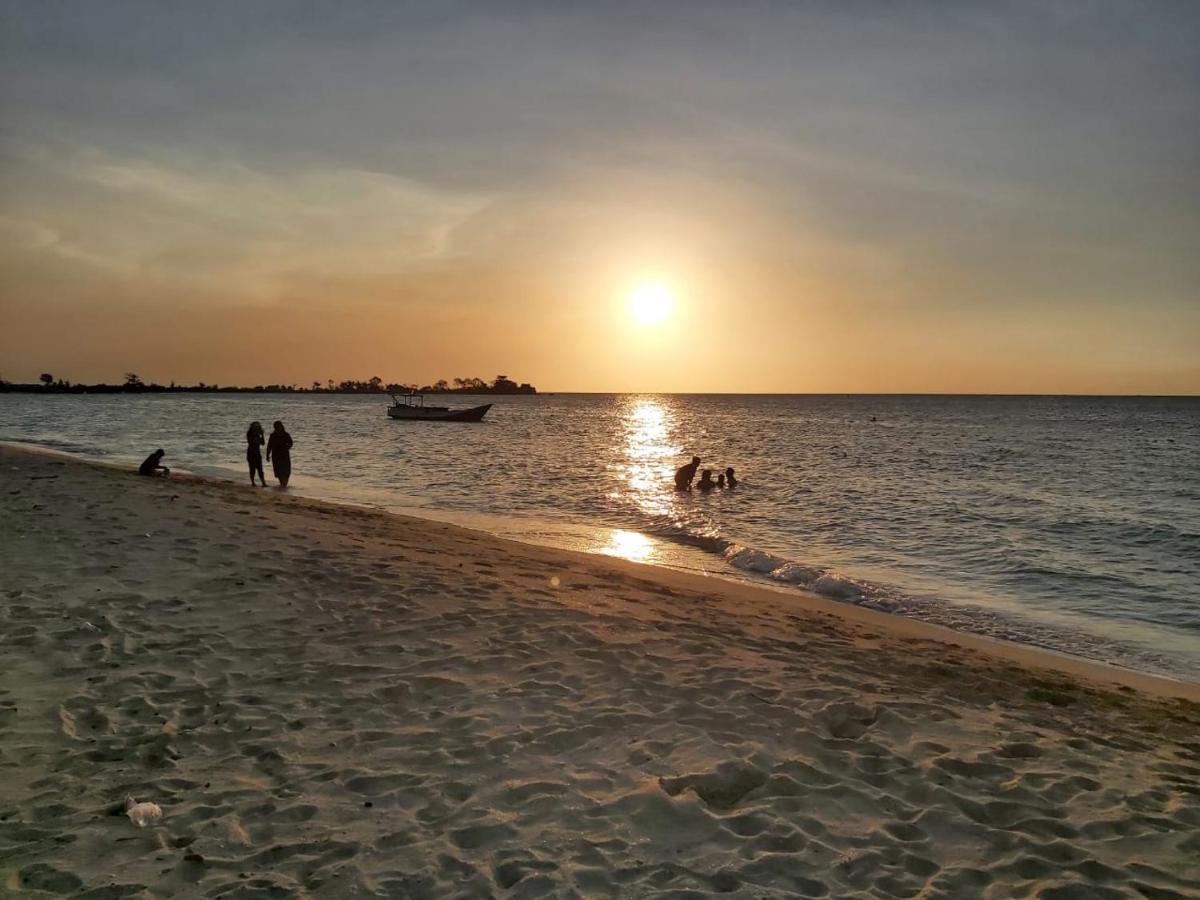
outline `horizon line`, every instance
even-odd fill
[[[1055,392],[855,391],[687,391],[653,390],[550,390],[536,389],[535,393],[456,390],[445,391],[417,391],[417,393],[531,397],[557,395],[603,396],[632,395],[784,397],[806,396],[817,397],[916,397],[1047,398],[1116,399],[1200,399],[1200,393],[1111,393]],[[372,396],[376,394],[388,394],[387,390],[373,391],[344,391],[304,387],[282,390],[267,390],[267,385],[210,385],[205,382],[203,388],[193,385],[161,386],[163,390],[135,390],[110,392],[114,394],[157,395],[175,393],[221,393],[330,394]],[[35,382],[9,382],[0,388],[0,393],[54,394],[86,394],[86,390],[46,390]],[[118,385],[98,382],[93,385],[72,385],[76,388]]]

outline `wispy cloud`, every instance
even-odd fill
[[[10,175],[18,168],[23,176],[6,190],[6,208],[18,212],[26,232],[39,238],[23,242],[27,250],[62,254],[74,260],[128,275],[147,274],[184,280],[225,281],[234,291],[283,273],[308,272],[315,276],[346,272],[368,275],[403,272],[411,264],[453,257],[452,230],[488,204],[487,196],[436,188],[390,173],[313,167],[258,170],[240,162],[197,159],[181,154],[159,159],[118,157],[97,148],[76,148],[68,152],[37,145],[9,154]]]

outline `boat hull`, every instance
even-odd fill
[[[493,404],[486,404],[475,408],[453,410],[444,408],[397,406],[389,407],[387,413],[390,418],[403,421],[446,422],[480,422]]]

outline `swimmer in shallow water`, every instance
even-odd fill
[[[691,483],[702,460],[697,456],[693,456],[691,462],[678,468],[674,477],[676,490],[691,490]]]
[[[709,491],[717,487],[717,483],[712,480],[712,469],[705,469],[702,473],[701,480],[696,484],[697,489],[704,491]]]
[[[724,479],[725,483],[728,488],[734,488],[738,484],[738,480],[735,476],[735,471],[733,467],[727,467],[724,474]]]

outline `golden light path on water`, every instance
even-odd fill
[[[622,414],[622,426],[624,433],[624,455],[616,465],[623,488],[610,494],[610,499],[631,503],[651,517],[666,517],[672,514],[672,496],[670,485],[674,459],[680,452],[670,439],[675,423],[670,407],[653,397],[630,397]],[[639,562],[655,562],[658,558],[655,541],[636,531],[614,529],[607,544],[597,548],[599,552]]]
[[[652,562],[656,559],[654,542],[644,534],[621,529],[615,529],[611,532],[609,543],[600,547],[598,552],[637,562]]]

